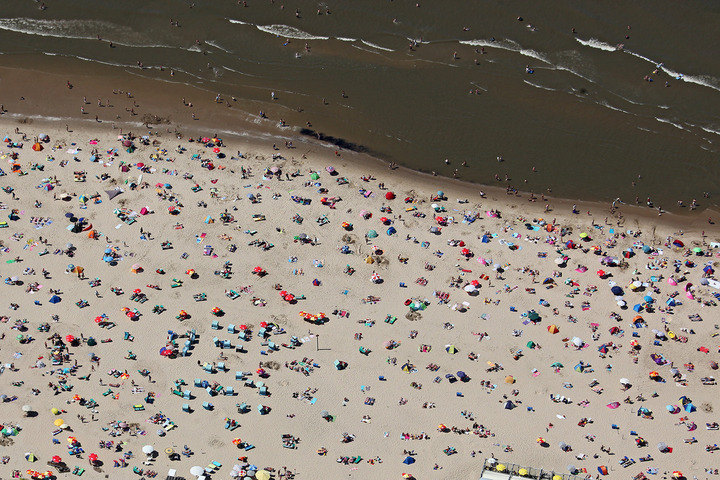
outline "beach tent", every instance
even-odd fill
[[[509,410],[511,410],[517,406],[513,403],[514,402],[508,400],[508,401],[505,402],[503,408]]]
[[[375,238],[379,235],[378,234],[375,230],[372,229],[368,231],[367,236],[369,238]]]
[[[413,457],[409,456],[408,456],[403,460],[403,464],[410,465],[414,463],[415,463],[415,459]]]
[[[446,345],[445,349],[448,353],[453,354],[457,353],[458,350],[457,349],[454,345]]]
[[[557,334],[559,331],[558,327],[554,324],[547,327],[548,332],[549,332],[552,334]]]
[[[531,321],[536,322],[540,320],[540,315],[536,312],[533,310],[532,310],[528,312],[528,319]]]
[[[109,198],[110,199],[112,199],[125,191],[121,188],[119,187],[113,188],[115,189],[105,191]]]
[[[481,241],[483,243],[489,243],[490,241],[490,237],[486,234],[482,236]]]
[[[61,300],[60,296],[54,295],[50,298],[49,302],[53,304],[56,304],[60,302]]]

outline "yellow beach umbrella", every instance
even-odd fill
[[[524,476],[528,475],[528,470],[524,468],[520,468],[518,472],[519,475]]]
[[[61,418],[59,418],[54,421],[54,425],[58,427],[62,426],[65,423],[63,419]]]
[[[269,480],[270,478],[270,474],[268,471],[264,470],[260,470],[256,472],[255,477],[258,480]]]
[[[502,472],[506,470],[506,466],[503,464],[498,464],[496,468],[497,471]]]
[[[54,407],[50,410],[52,414],[57,415],[60,413],[60,410]]]

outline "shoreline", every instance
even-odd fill
[[[364,155],[363,160],[371,160],[387,167],[388,163],[371,150],[367,154],[336,146],[347,140],[331,137],[336,143],[318,142],[303,132],[304,127],[283,127],[278,119],[263,118],[248,111],[250,106],[264,105],[257,102],[250,102],[246,105],[234,105],[227,98],[222,101],[234,108],[218,109],[218,105],[210,100],[212,93],[184,83],[170,81],[162,88],[162,81],[138,76],[130,83],[133,99],[119,99],[120,95],[110,95],[109,81],[128,82],[111,75],[108,68],[105,79],[98,85],[99,76],[92,77],[35,71],[41,78],[37,79],[39,89],[60,100],[56,106],[43,105],[35,98],[28,97],[24,102],[11,99],[20,97],[22,89],[14,79],[18,75],[26,75],[34,70],[3,66],[0,70],[0,78],[4,87],[4,105],[10,115],[19,122],[24,118],[33,118],[38,121],[58,119],[67,123],[79,121],[92,126],[91,115],[86,118],[73,114],[72,104],[82,104],[81,98],[85,96],[90,99],[88,109],[98,114],[103,125],[125,122],[129,126],[143,127],[143,118],[161,120],[153,127],[197,132],[218,131],[241,138],[251,138],[281,141],[290,140],[308,145],[318,143],[327,149]],[[711,230],[712,225],[708,225],[707,218],[720,219],[720,208],[702,205],[695,211],[685,208],[663,209],[663,216],[658,216],[655,209],[630,204],[626,201],[619,213],[628,213],[626,220],[641,219],[670,225],[680,228],[684,226],[700,230]],[[612,216],[609,211],[610,201],[555,197],[550,193],[545,196],[553,209],[547,216],[577,204],[580,212],[607,212],[597,216],[596,222]],[[460,178],[433,175],[423,170],[397,165],[402,171],[459,186],[464,185],[464,191],[483,191],[494,194],[494,199],[507,198],[516,195],[506,195],[504,186],[476,183]],[[113,119],[108,110],[93,108],[94,98],[139,106],[132,118]],[[192,114],[198,113],[194,122],[189,110],[176,106],[179,98],[197,99],[199,93],[208,96],[206,100],[192,102]],[[531,193],[520,189],[517,196],[519,208]],[[64,87],[65,77],[79,78],[66,93]],[[534,192],[538,199],[526,206],[534,213],[537,209],[532,203],[541,204],[540,192]],[[58,118],[58,112],[66,113]]]

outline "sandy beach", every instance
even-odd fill
[[[388,167],[366,156],[298,140],[262,140],[159,126],[151,129],[91,122],[24,121],[6,116],[1,121],[1,268],[3,296],[0,349],[3,439],[1,478],[72,478],[80,473],[88,478],[195,478],[194,465],[213,478],[475,478],[488,458],[581,477],[633,478],[656,477],[717,478],[717,391],[719,282],[715,279],[720,233],[705,218],[650,214],[621,205],[611,214],[605,206],[571,201],[538,201],[489,189]]]

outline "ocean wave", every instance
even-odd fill
[[[619,50],[616,47],[606,43],[594,38],[591,38],[587,40],[584,40],[578,37],[575,37],[576,41],[583,45],[594,48],[606,51],[615,51]]]
[[[277,36],[285,38],[289,38],[301,40],[328,40],[330,37],[314,35],[291,26],[280,24],[275,24],[271,25],[254,25],[258,30]]]
[[[508,39],[492,41],[483,39],[475,39],[473,40],[469,40],[459,41],[460,44],[483,47],[496,48],[519,53],[524,56],[526,56],[543,62],[552,65],[552,64],[544,54],[531,49],[524,48],[518,43]]]
[[[565,71],[585,80],[591,83],[596,83],[594,80],[568,67],[561,65],[556,65],[555,68],[556,70]]]
[[[661,62],[658,62],[635,52],[625,49],[624,52],[652,64],[657,68],[661,69],[670,76],[678,80],[703,86],[720,92],[720,79],[707,75],[689,75],[677,72]]]
[[[242,21],[241,20],[231,19],[228,18],[227,20],[231,23],[235,24],[250,25],[254,25],[254,24]]]
[[[634,115],[634,114],[630,112],[614,106],[610,104],[603,100],[604,101],[597,102],[597,104],[603,106],[612,110],[620,112],[625,114]]]
[[[524,82],[525,83],[534,87],[537,88],[550,91],[557,91],[557,90],[552,88],[537,84],[534,83],[527,80],[523,80]]]
[[[105,41],[111,41],[115,44],[123,46],[139,48],[174,48],[167,45],[152,43],[150,39],[138,32],[126,27],[108,22],[96,20],[49,20],[25,18],[0,18],[0,30],[4,30],[29,35],[58,38],[66,38],[78,40],[98,40],[98,34]]]
[[[344,37],[332,37],[335,38],[337,40],[345,42],[354,42],[358,40],[354,38]]]
[[[392,52],[395,50],[387,48],[386,48],[365,40],[361,40],[361,44],[362,43],[372,48],[373,48],[384,51]]]
[[[704,131],[710,133],[717,134],[715,135],[720,135],[720,130],[716,130],[712,128],[708,127],[701,126],[700,128]]]
[[[213,41],[205,41],[205,43],[217,49],[229,54],[233,53],[233,52],[221,46]]]
[[[686,130],[684,127],[670,120],[658,117],[655,117],[655,120],[662,123],[666,123],[671,125],[681,130]]]

